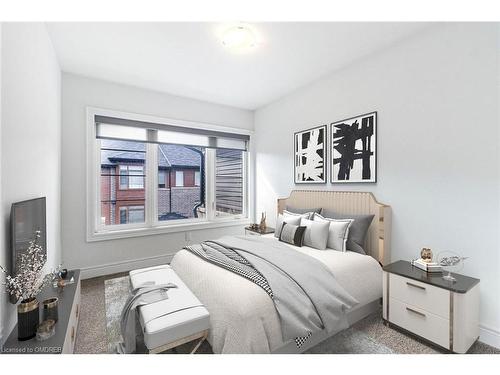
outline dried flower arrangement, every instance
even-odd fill
[[[5,274],[6,278],[5,282],[6,292],[22,302],[26,302],[35,299],[43,287],[54,278],[54,271],[44,276],[42,273],[46,258],[43,248],[37,243],[40,236],[40,231],[36,231],[34,240],[30,241],[28,249],[19,256],[19,272],[14,276],[9,275],[5,268],[0,265],[0,270]]]

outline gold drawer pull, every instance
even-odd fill
[[[415,310],[408,307],[406,307],[406,310],[410,312],[414,313],[423,317],[427,317],[426,316],[425,314]]]
[[[408,282],[406,282],[407,285],[413,287],[423,290],[426,290],[426,288],[422,286],[418,285]]]
[[[73,326],[71,330],[71,340],[73,343],[75,336],[75,327]]]

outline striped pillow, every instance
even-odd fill
[[[283,214],[279,214],[276,221],[276,229],[274,235],[277,239],[278,237],[279,239],[283,224],[285,221],[295,225],[300,225],[300,221],[302,217],[307,218],[313,213],[309,212],[305,214],[297,214],[291,213],[285,210]]]
[[[284,222],[281,230],[279,240],[283,242],[288,243],[300,247],[302,247],[304,235],[306,228],[307,227],[303,226],[295,225]]]

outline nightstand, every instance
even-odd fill
[[[245,234],[248,235],[261,235],[270,234],[275,232],[275,229],[270,227],[266,227],[262,232],[260,229],[253,229],[249,226],[245,227]]]
[[[457,281],[452,283],[443,279],[441,273],[428,273],[413,266],[408,261],[398,261],[383,268],[383,319],[390,325],[392,324],[419,336],[452,352],[465,353],[479,337],[479,279],[473,278],[458,274],[453,274]]]

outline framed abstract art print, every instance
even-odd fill
[[[326,152],[327,126],[323,125],[318,127],[294,133],[294,182],[297,184],[321,184],[326,183]]]
[[[377,112],[372,112],[336,122],[331,124],[330,128],[331,146],[331,183],[373,183],[377,181]]]

